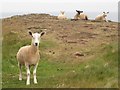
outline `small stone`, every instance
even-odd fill
[[[107,67],[108,65],[108,63],[106,63],[105,62],[104,67]]]
[[[89,68],[89,65],[86,65],[85,67],[86,69]]]
[[[85,56],[83,53],[77,52],[73,55],[78,56]]]

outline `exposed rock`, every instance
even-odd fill
[[[77,43],[77,41],[72,40],[68,40],[67,43]]]
[[[84,54],[79,52],[75,52],[74,55],[78,57],[81,56],[86,56]]]

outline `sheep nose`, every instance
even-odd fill
[[[39,45],[37,44],[39,43],[35,43],[35,46]]]

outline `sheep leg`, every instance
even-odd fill
[[[19,71],[19,80],[22,80],[22,69],[21,71],[22,67],[21,69],[22,65],[18,63]]]
[[[30,85],[30,66],[28,65],[26,65],[27,73],[27,78],[26,85]]]
[[[37,84],[36,74],[36,70],[38,65],[38,62],[34,67],[33,74],[34,80],[34,84]]]

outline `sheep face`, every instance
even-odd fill
[[[65,11],[60,11],[63,16],[64,12]]]
[[[45,32],[37,33],[32,33],[30,30],[29,33],[32,37],[32,44],[36,46],[40,46],[39,45],[41,37],[42,36],[46,33]]]
[[[108,12],[103,12],[103,17],[108,17],[106,16],[110,13]]]

